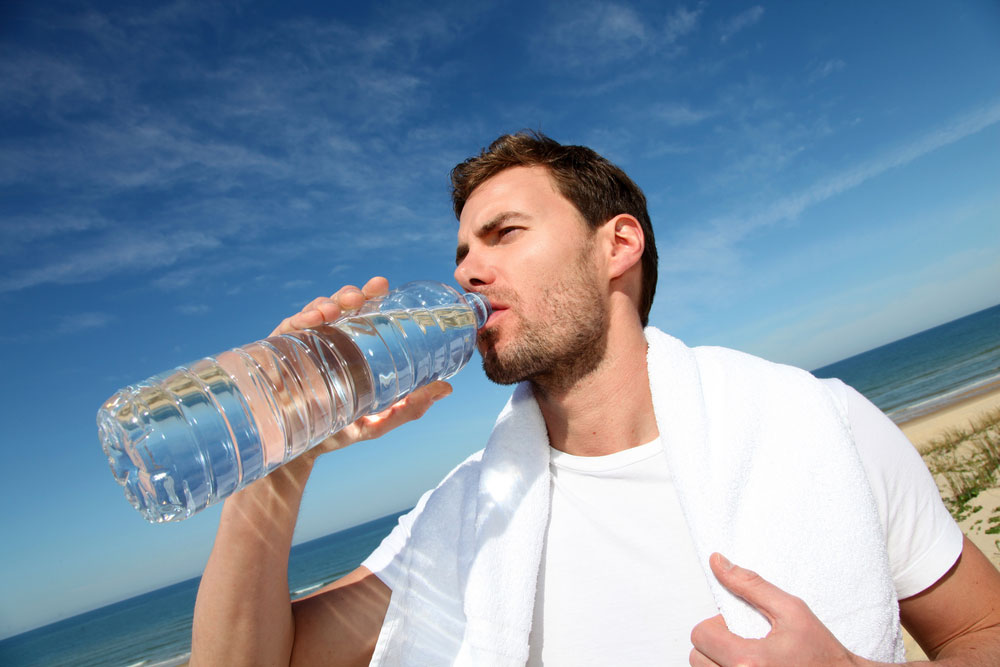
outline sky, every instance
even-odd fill
[[[0,638],[196,575],[204,568],[218,521],[218,506],[177,524],[147,525],[123,498],[96,440],[95,411],[115,390],[181,364],[257,339],[314,297],[383,274],[394,284],[416,279],[452,280],[456,227],[448,195],[448,170],[505,132],[539,129],[561,142],[589,145],[626,170],[647,194],[660,255],[660,283],[650,322],[692,344],[722,344],[810,370],[1000,302],[1000,5],[992,1],[843,3],[760,2],[298,2],[13,2],[0,7],[0,364],[6,379],[0,405],[1,489],[5,511],[0,519]],[[295,539],[305,541],[409,506],[465,456],[481,447],[510,390],[486,381],[476,360],[454,380],[455,392],[421,420],[380,439],[321,458],[308,487]]]

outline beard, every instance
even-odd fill
[[[501,299],[517,317],[518,326],[506,332],[510,340],[502,351],[496,348],[497,330],[491,329],[480,332],[480,348],[483,358],[483,369],[489,379],[498,384],[505,385],[528,380],[547,391],[564,391],[598,367],[605,355],[609,314],[603,295],[593,270],[587,264],[588,252],[581,252],[569,276],[537,292],[541,315],[534,319],[525,318],[522,300],[510,292],[485,292]]]

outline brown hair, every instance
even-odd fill
[[[656,286],[658,257],[645,197],[641,189],[619,168],[589,148],[583,146],[563,145],[539,132],[523,131],[500,136],[487,149],[457,165],[451,172],[452,196],[455,214],[459,217],[468,199],[476,188],[488,179],[506,169],[517,166],[542,166],[548,169],[560,193],[575,206],[591,229],[595,229],[618,214],[630,214],[639,221],[646,240],[641,262],[641,286],[639,313],[643,326],[647,325]]]

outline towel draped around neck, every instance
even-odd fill
[[[875,502],[840,404],[822,384],[807,372],[723,348],[692,348],[652,327],[646,329],[650,385],[656,422],[690,533],[717,605],[731,630],[744,637],[764,637],[770,626],[759,612],[718,584],[708,567],[708,555],[717,551],[801,599],[849,650],[869,659],[899,662],[903,657],[897,602]],[[424,501],[402,556],[403,581],[394,589],[371,664],[380,665],[524,665],[527,659],[536,585],[549,511],[549,446],[545,424],[529,384],[521,384],[501,413],[485,448],[458,466]]]

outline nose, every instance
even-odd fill
[[[461,285],[466,291],[473,291],[477,288],[487,285],[493,282],[495,278],[495,272],[487,258],[482,253],[470,248],[457,264],[454,274],[457,283]]]

